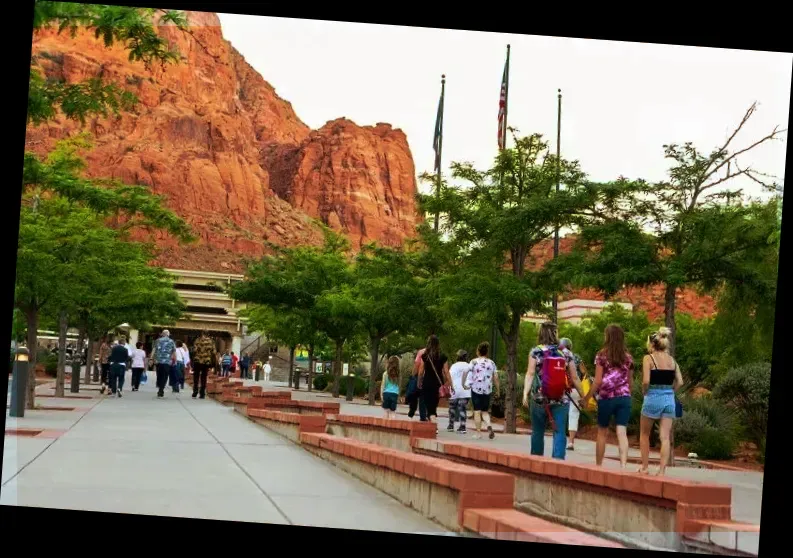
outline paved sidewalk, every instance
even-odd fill
[[[39,398],[37,404],[81,408],[73,411],[33,410],[21,419],[6,418],[6,429],[22,428],[48,429],[52,438],[5,435],[1,504],[270,523],[414,533],[443,533],[447,531],[389,497],[212,400],[192,400],[189,390],[178,395],[167,393],[165,400],[158,400],[152,379],[137,394],[125,390],[123,399],[95,397],[91,400],[68,398]],[[46,386],[38,393],[52,392]],[[81,395],[96,392],[81,389]]]
[[[751,471],[733,471],[678,466],[667,469],[667,476],[695,481],[732,485],[733,519],[760,525],[763,482],[764,473]],[[448,410],[440,408],[439,429],[438,439],[479,444],[509,451],[530,453],[530,441],[528,431],[517,434],[502,434],[500,424],[495,428],[497,435],[494,440],[485,439],[477,440],[472,438],[473,421],[469,419],[468,423],[469,433],[464,436],[454,433],[448,433],[445,429],[448,423]],[[595,442],[580,439],[575,441],[575,451],[567,453],[567,460],[582,463],[595,464]],[[374,416],[383,416],[383,409],[378,405],[372,406],[359,402],[347,402],[344,397],[340,397],[341,413]],[[303,389],[293,392],[293,399],[325,400],[334,400],[325,393],[312,392]],[[613,469],[619,469],[617,445],[607,445],[604,466]],[[546,434],[545,455],[551,457],[551,436]],[[397,410],[401,418],[407,419],[407,406],[400,404]],[[274,382],[268,385],[273,389],[289,389],[285,383]],[[635,448],[629,448],[629,456],[639,458],[641,453]],[[639,466],[628,463],[629,470],[636,470]],[[659,452],[651,451],[651,457],[659,458]],[[650,469],[651,473],[658,469],[651,462]],[[253,380],[245,382],[249,384],[254,384]]]

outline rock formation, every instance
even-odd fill
[[[85,124],[94,136],[95,147],[86,155],[88,176],[116,178],[125,182],[144,185],[167,199],[167,205],[190,223],[201,240],[197,245],[175,249],[175,243],[161,235],[156,239],[163,252],[156,262],[168,266],[218,270],[241,270],[243,257],[262,255],[266,241],[281,245],[321,243],[321,229],[311,220],[316,219],[350,235],[354,247],[372,240],[392,244],[411,234],[417,220],[414,201],[416,190],[415,171],[405,135],[385,124],[363,128],[348,121],[336,121],[313,133],[265,79],[223,38],[218,17],[214,13],[188,12],[189,29],[185,32],[171,25],[160,25],[157,31],[179,50],[182,60],[177,64],[149,67],[128,61],[128,52],[120,47],[107,48],[89,32],[81,32],[75,37],[52,29],[36,34],[33,44],[33,64],[48,77],[75,83],[92,77],[119,84],[137,95],[140,101],[134,110],[116,117],[94,118]],[[48,152],[57,140],[78,132],[80,124],[61,119],[28,130],[27,149],[42,154]]]

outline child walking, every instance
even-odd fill
[[[489,412],[493,387],[499,390],[499,381],[495,363],[488,358],[490,344],[482,341],[477,350],[478,357],[471,361],[472,370],[470,383],[472,388],[471,398],[473,403],[476,432],[474,438],[480,438],[481,428],[483,419],[487,430],[489,439],[493,439],[495,435],[491,425]]]
[[[452,393],[449,403],[449,423],[447,429],[448,433],[454,431],[455,422],[459,422],[458,434],[466,434],[467,405],[471,397],[470,386],[468,382],[472,367],[468,360],[468,352],[462,349],[457,352],[457,362],[451,366],[450,373],[452,384]]]
[[[391,356],[387,362],[387,370],[383,377],[381,384],[381,392],[382,406],[385,411],[385,419],[391,419],[396,418],[397,401],[400,389],[399,382],[399,371],[400,363],[399,358],[395,356]]]

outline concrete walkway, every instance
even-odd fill
[[[135,394],[126,390],[122,399],[97,397],[87,400],[68,398],[38,398],[39,405],[79,408],[73,411],[33,410],[21,419],[6,418],[6,429],[45,429],[44,434],[34,437],[5,435],[1,504],[283,524],[414,533],[447,533],[444,529],[382,493],[212,400],[192,400],[189,390],[178,395],[167,392],[165,400],[157,400],[152,374],[148,385]],[[80,394],[97,393],[85,385]],[[39,393],[52,390],[42,386]]]
[[[678,466],[667,469],[667,475],[671,477],[709,483],[727,484],[732,486],[733,519],[756,524],[760,524],[763,483],[763,473],[751,471],[732,471]],[[439,408],[439,437],[437,439],[479,444],[508,451],[530,453],[530,443],[529,432],[518,434],[501,434],[502,426],[496,425],[497,437],[493,440],[486,439],[474,440],[471,431],[474,427],[473,420],[468,420],[469,433],[464,436],[454,433],[449,433],[445,430],[448,423],[448,409]],[[575,441],[575,452],[568,451],[566,459],[574,462],[595,464],[595,442],[580,439]],[[373,416],[383,416],[383,411],[379,405],[370,406],[359,401],[347,402],[344,397],[340,397],[341,413]],[[617,470],[621,467],[618,461],[618,449],[616,445],[607,445],[604,467]],[[327,393],[310,392],[303,389],[293,392],[293,398],[324,401],[333,400]],[[551,435],[546,435],[545,455],[550,457],[552,449]],[[401,418],[407,419],[407,406],[400,404],[397,410]],[[281,389],[288,389],[285,383],[272,383],[267,387]],[[629,456],[638,458],[641,454],[637,448],[629,448]],[[638,465],[628,464],[628,470],[638,470]],[[659,458],[659,453],[651,450],[651,457]],[[651,473],[657,470],[657,466],[651,463],[650,468]],[[245,381],[251,385],[256,382]]]

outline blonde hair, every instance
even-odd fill
[[[546,322],[541,325],[538,334],[538,345],[558,345],[558,332],[557,325],[551,322]]]
[[[666,327],[662,327],[657,331],[649,336],[647,342],[647,348],[648,352],[652,352],[656,351],[660,352],[664,352],[668,350],[670,343],[671,330]]]

